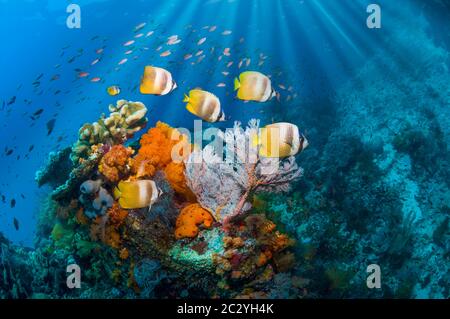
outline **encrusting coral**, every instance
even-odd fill
[[[38,170],[35,175],[35,179],[39,187],[45,184],[49,184],[53,187],[63,184],[66,180],[69,173],[72,168],[72,163],[68,160],[72,148],[68,147],[58,152],[50,152],[48,155],[48,165]]]
[[[99,164],[98,168],[99,172],[103,174],[106,178],[108,180],[113,183],[116,183],[125,178],[128,177],[129,171],[129,167],[130,157],[133,153],[132,149],[119,144],[112,146],[110,150],[103,156]]]
[[[108,214],[110,223],[117,227],[121,226],[125,221],[128,215],[128,211],[124,209],[122,209],[118,203],[116,202],[115,201],[111,208],[108,209],[107,214]]]
[[[175,235],[177,239],[188,237],[191,238],[197,236],[199,230],[198,226],[202,225],[207,228],[212,227],[213,219],[209,212],[201,207],[199,204],[190,204],[182,209],[180,214],[177,219],[176,224]]]

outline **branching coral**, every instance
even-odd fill
[[[209,212],[201,207],[199,204],[190,204],[182,209],[180,214],[177,219],[176,226],[175,235],[177,239],[187,237],[191,238],[197,236],[199,230],[198,226],[202,225],[207,228],[212,227],[213,219]]]
[[[259,158],[257,149],[251,147],[251,137],[257,132],[259,124],[257,120],[251,120],[245,131],[241,128],[240,123],[236,122],[234,128],[223,134],[219,134],[219,138],[224,138],[226,159],[224,162],[222,151],[216,149],[210,144],[200,151],[196,151],[191,154],[186,162],[186,172],[187,184],[197,197],[200,204],[211,211],[217,219],[222,219],[226,222],[245,211],[250,205],[247,201],[250,194],[256,191],[265,190],[274,192],[288,190],[291,181],[301,176],[303,170],[297,166],[294,157],[290,157],[285,160],[281,160],[277,158]]]
[[[124,146],[120,144],[112,146],[110,150],[103,156],[98,167],[99,172],[103,174],[110,182],[116,183],[122,179],[126,178],[129,172],[129,165],[130,157],[133,153],[133,150]]]

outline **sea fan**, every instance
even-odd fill
[[[233,129],[228,130],[224,133],[220,131],[217,136],[219,141],[223,141],[225,145],[223,150],[219,143],[207,145],[203,150],[193,152],[187,160],[185,173],[188,185],[195,194],[200,204],[205,208],[211,211],[216,220],[226,219],[225,221],[249,209],[248,196],[254,191],[270,191],[275,192],[288,190],[291,181],[301,176],[303,170],[297,166],[294,156],[283,160],[276,158],[262,158],[258,156],[258,148],[251,143],[252,137],[258,132],[259,120],[252,119],[244,131],[239,122],[235,122]]]

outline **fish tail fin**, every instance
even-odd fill
[[[239,89],[240,87],[241,86],[238,78],[235,78],[234,81],[234,89],[235,91]]]
[[[189,96],[185,94],[184,93],[184,97],[183,102],[188,103],[189,101]]]
[[[121,193],[118,187],[115,187],[113,191],[114,198],[117,200],[119,197],[120,199]]]

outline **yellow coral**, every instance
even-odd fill
[[[213,222],[213,218],[209,212],[196,203],[197,204],[191,204],[183,208],[180,214],[177,219],[176,226],[175,235],[177,239],[184,238],[192,238],[198,235],[199,230],[198,226],[202,224],[207,228],[211,227]]]
[[[119,253],[119,257],[124,260],[128,258],[129,256],[129,250],[128,252],[127,248],[122,248],[124,249],[121,249]]]

